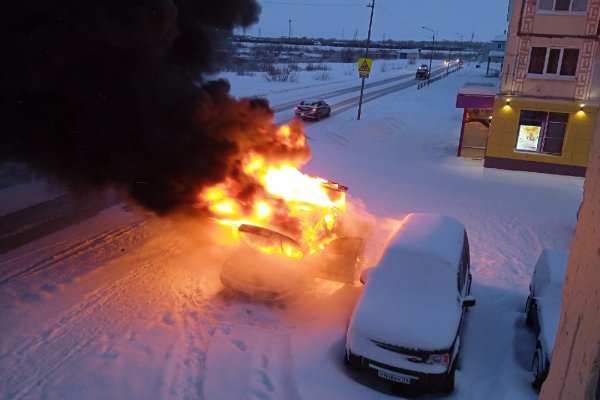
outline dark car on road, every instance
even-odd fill
[[[416,79],[429,79],[430,74],[429,69],[429,68],[426,64],[422,64],[417,70],[415,75]]]
[[[465,227],[455,219],[445,215],[414,213],[408,215],[378,265],[362,272],[361,279],[365,286],[361,297],[358,301],[347,329],[345,361],[350,368],[377,377],[384,381],[427,390],[438,390],[445,393],[453,392],[460,349],[463,343],[462,328],[466,310],[475,305],[475,299],[470,295],[471,281],[469,247]]]
[[[329,117],[331,114],[331,107],[323,100],[302,100],[299,105],[295,107],[295,116],[305,119],[319,120],[323,117]]]

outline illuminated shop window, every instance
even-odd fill
[[[528,72],[530,74],[570,76],[575,76],[576,72],[579,53],[579,49],[569,48],[559,48],[533,47],[531,49]]]
[[[515,148],[516,150],[558,155],[562,154],[562,150],[569,114],[564,113],[522,110],[520,117],[519,126]]]
[[[581,12],[586,11],[587,7],[587,0],[538,0],[538,9],[546,11],[566,11]]]

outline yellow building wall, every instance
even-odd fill
[[[587,167],[589,151],[591,146],[595,122],[598,112],[598,108],[594,106],[585,106],[582,112],[579,104],[572,102],[554,102],[518,99],[510,99],[510,105],[506,105],[506,98],[496,98],[494,102],[493,118],[488,139],[485,157],[492,157],[583,167]],[[538,111],[543,111],[569,113],[569,119],[563,145],[562,155],[552,155],[520,151],[515,150],[520,114],[522,109]]]

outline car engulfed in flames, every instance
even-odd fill
[[[201,202],[211,213],[217,222],[231,227],[232,238],[237,245],[236,249],[223,265],[220,276],[225,286],[248,295],[270,299],[281,299],[303,287],[314,276],[353,284],[356,278],[363,246],[363,239],[351,234],[348,228],[352,224],[347,214],[346,192],[348,188],[335,182],[302,173],[298,168],[298,162],[270,158],[251,152],[241,163],[242,179],[219,183],[202,191],[199,196]],[[252,196],[247,195],[239,185],[239,181],[252,181]],[[282,126],[280,135],[289,138],[289,128]]]

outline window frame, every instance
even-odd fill
[[[581,49],[576,47],[565,47],[543,46],[531,46],[529,53],[529,59],[527,71],[527,76],[542,77],[548,77],[564,79],[565,78],[574,78],[576,77],[579,64]],[[544,60],[541,73],[537,72],[529,72],[532,68],[533,55],[534,49],[545,49]],[[575,62],[575,67],[572,75],[570,74],[563,74],[562,72],[564,68],[565,57],[565,52],[569,53],[571,51],[576,51],[577,58]],[[552,53],[557,50],[559,51],[558,60],[556,61],[556,65],[549,63],[551,58]],[[548,72],[549,68],[555,69],[555,72]]]
[[[574,3],[578,0],[568,0],[569,4],[568,9],[564,10],[565,9],[557,9],[557,4],[559,0],[548,0],[552,2],[552,8],[541,8],[543,1],[537,0],[537,11],[540,13],[559,13],[580,14],[584,14],[587,12],[589,1],[585,0],[585,6],[583,10],[573,10]]]
[[[543,155],[562,156],[570,118],[570,114],[561,112],[533,110],[522,109],[520,113],[517,134],[515,138],[514,151]],[[537,125],[530,125],[533,123],[539,123],[540,128],[536,145],[536,150],[518,148],[521,135],[521,126],[539,126]],[[561,141],[560,152],[554,152],[545,150],[548,141],[557,138],[553,135],[553,129],[558,126],[563,126]],[[544,114],[542,119],[534,116],[525,117],[523,114],[524,112]],[[559,118],[564,118],[566,121],[560,121]],[[551,117],[554,113],[554,119]]]

